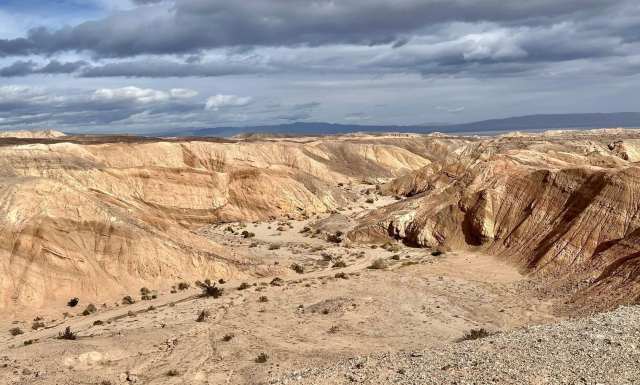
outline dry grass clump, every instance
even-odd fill
[[[13,336],[17,336],[25,333],[18,327],[14,327],[9,330],[9,333]]]
[[[204,309],[202,310],[201,310],[196,320],[196,322],[203,322],[207,320],[210,316],[210,312],[208,310]]]
[[[245,282],[241,283],[237,289],[238,290],[245,290],[251,287],[251,285]]]
[[[123,297],[122,302],[123,305],[130,305],[134,303],[135,303],[135,301],[131,296],[127,295],[128,296]]]
[[[483,328],[479,328],[481,329],[472,329],[469,331],[467,333],[457,340],[457,342],[461,342],[465,341],[474,340],[485,338],[495,334]]]

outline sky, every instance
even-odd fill
[[[140,133],[203,127],[279,124],[301,121],[375,125],[405,125],[460,122],[541,113],[640,111],[640,1],[634,0],[255,0],[0,0],[0,129],[55,129],[71,132],[123,132]]]

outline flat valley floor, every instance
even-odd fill
[[[345,247],[311,235],[304,228],[313,224],[339,227],[370,210],[390,203],[388,196],[368,203],[363,199],[342,212],[309,219],[242,224],[234,223],[207,226],[197,231],[229,247],[231,252],[258,257],[275,266],[298,266],[299,273],[291,272],[275,283],[271,277],[221,283],[224,293],[220,298],[200,297],[200,290],[192,283],[187,290],[159,292],[157,298],[128,305],[110,304],[99,306],[96,312],[86,316],[80,314],[86,305],[81,303],[75,308],[62,308],[40,315],[45,327],[32,331],[33,317],[16,315],[0,322],[3,331],[18,327],[25,333],[13,336],[6,332],[0,334],[0,384],[266,384],[308,367],[319,367],[365,355],[430,350],[437,351],[453,344],[470,330],[483,328],[492,333],[559,321],[553,310],[553,303],[531,295],[527,279],[515,268],[493,257],[469,252],[445,252],[439,255],[432,250],[399,246],[389,249],[359,245]],[[78,335],[76,341],[56,338],[67,326]],[[248,238],[241,236],[243,230],[255,235]],[[73,313],[64,318],[62,312]]]

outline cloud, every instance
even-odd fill
[[[605,2],[597,0],[542,0],[523,2],[500,2],[493,0],[407,0],[392,2],[385,0],[358,0],[344,1],[320,0],[310,3],[302,1],[247,0],[239,2],[219,0],[183,0],[172,3],[149,1],[136,1],[146,6],[114,13],[102,19],[88,21],[75,26],[52,30],[42,26],[32,29],[24,37],[0,40],[0,56],[37,54],[48,55],[63,52],[89,52],[98,57],[127,57],[145,54],[180,54],[225,47],[276,46],[344,44],[373,45],[403,42],[407,37],[438,25],[455,22],[479,22],[520,23],[566,20],[572,16],[583,17],[585,13],[607,13],[619,6],[632,3],[628,0],[619,2]]]
[[[198,92],[194,90],[189,89],[177,88],[173,88],[175,89],[171,89],[169,93],[170,93],[171,97],[181,99],[185,99],[192,98],[198,95]]]
[[[240,107],[248,105],[252,102],[252,97],[244,97],[235,95],[231,95],[217,94],[219,95],[212,96],[207,99],[205,107],[206,110],[215,111],[228,107]]]
[[[146,89],[131,86],[115,89],[99,89],[94,92],[92,100],[105,101],[130,101],[144,104],[149,103],[163,102],[169,100],[170,94],[166,92],[152,89]]]
[[[465,109],[466,108],[462,106],[458,107],[437,106],[436,106],[435,109],[439,111],[442,111],[450,113],[459,113],[464,111]]]
[[[232,60],[221,60],[214,62],[191,62],[183,63],[169,60],[159,59],[151,59],[147,60],[123,61],[85,67],[80,73],[81,77],[93,78],[108,77],[142,77],[155,78],[178,77],[211,77],[235,75],[263,73],[271,71],[271,69],[261,63]]]
[[[61,62],[57,60],[52,60],[44,65],[39,65],[33,61],[21,61],[19,60],[8,66],[0,68],[0,77],[22,77],[37,74],[48,74],[52,75],[63,74],[71,74],[88,65],[86,61]]]

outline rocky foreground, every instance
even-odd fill
[[[329,367],[305,369],[274,380],[270,384],[425,384],[638,384],[640,380],[640,306],[620,307],[614,311],[587,318],[569,320],[555,324],[529,327],[511,332],[497,334],[480,339],[454,343],[423,351],[412,351],[356,357]]]

